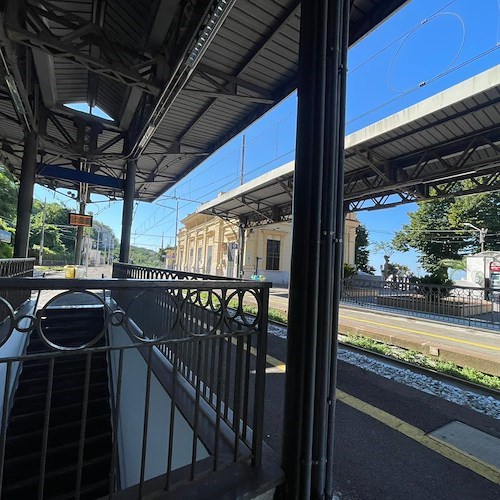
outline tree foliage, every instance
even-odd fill
[[[368,231],[364,225],[360,224],[356,229],[355,248],[355,265],[357,269],[367,273],[373,274],[374,268],[369,265],[369,246]]]
[[[18,188],[16,183],[8,170],[0,164],[0,219],[2,219],[11,227],[13,227],[16,216],[17,204],[17,196]]]
[[[165,264],[164,263],[157,252],[153,250],[135,246],[130,246],[130,259],[133,264],[138,265],[150,267],[163,268]]]
[[[447,266],[443,265],[445,260],[461,260],[464,255],[480,251],[478,232],[472,231],[463,224],[467,222],[481,228],[487,228],[490,235],[500,232],[500,193],[484,193],[470,196],[431,200],[418,203],[418,210],[408,213],[410,220],[396,235],[393,241],[394,247],[400,251],[408,251],[411,247],[420,253],[419,261],[428,272],[435,274],[445,274]],[[485,243],[485,250],[500,250],[499,238],[487,237]]]
[[[55,202],[45,204],[45,228],[43,223],[44,213],[44,203],[37,200],[33,202],[29,247],[38,251],[40,247],[42,231],[44,231],[44,252],[48,258],[55,260],[64,260],[71,261],[74,254],[76,232],[76,228],[68,227],[68,215],[70,210],[62,204]]]
[[[11,258],[13,254],[13,245],[5,242],[0,242],[0,259],[4,259]],[[4,221],[0,218],[0,229],[8,231],[12,234],[14,233],[14,229],[11,227]],[[12,239],[13,241],[13,236]]]

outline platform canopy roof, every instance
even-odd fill
[[[298,43],[301,2],[297,0],[82,0],[73,1],[6,0],[0,8],[0,69],[2,76],[0,87],[0,160],[19,176],[23,146],[23,128],[39,132],[39,164],[37,182],[50,187],[75,188],[81,182],[89,183],[90,191],[120,197],[128,158],[138,158],[137,199],[152,201],[166,191],[222,145],[292,92],[297,86]],[[408,0],[351,0],[350,44],[354,44]],[[72,103],[86,103],[94,112],[99,108],[111,118],[106,120],[66,107]]]
[[[484,72],[346,137],[344,197],[348,211],[375,209],[432,198],[453,196],[498,190],[500,179],[500,64]],[[199,212],[240,220],[247,226],[281,221],[291,217],[294,163],[290,162],[197,208]],[[465,186],[461,181],[470,180]]]

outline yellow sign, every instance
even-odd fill
[[[92,227],[93,221],[93,217],[90,215],[80,214],[74,213],[70,213],[69,216],[69,225],[76,226]]]

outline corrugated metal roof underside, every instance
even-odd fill
[[[201,62],[204,67],[215,70],[210,75],[219,85],[228,86],[231,77],[240,79],[243,83],[238,88],[239,93],[248,97],[267,96],[278,102],[295,90],[298,64],[299,30],[300,24],[300,2],[283,0],[262,2],[254,0],[238,0]],[[157,141],[166,145],[177,142],[197,148],[199,153],[211,153],[226,142],[274,105],[228,98],[202,97],[184,91],[176,100],[154,136]],[[154,199],[166,191],[203,161],[204,156],[194,156],[190,158],[166,158],[160,165],[158,172],[170,179],[139,190],[150,199]],[[356,0],[351,27],[351,41],[355,42],[374,26],[374,9],[384,10],[384,17],[402,5],[404,1],[392,2]],[[193,77],[185,90],[212,92],[218,90],[199,74]],[[365,12],[371,15],[371,19],[364,19]],[[363,18],[365,24],[359,24]]]
[[[236,82],[238,94],[244,99],[196,95],[191,92],[182,92],[167,114],[138,164],[139,175],[137,187],[138,196],[145,200],[153,200],[200,164],[204,159],[295,89],[297,71],[300,13],[300,2],[296,0],[238,0],[201,61],[207,80],[201,71],[194,75],[186,88],[192,91],[217,92],[219,86],[229,88],[231,82]],[[96,16],[97,3],[92,0],[55,1],[59,6],[88,21],[101,22],[107,36],[126,47],[147,56],[152,34],[161,0],[107,0],[101,21]],[[96,105],[120,123],[131,88],[96,72],[90,72],[82,65],[56,55],[53,60],[57,93],[57,104],[86,101],[95,96]],[[408,0],[353,0],[349,41],[353,44]],[[0,117],[5,139],[19,140],[22,134],[18,125]],[[45,160],[58,162],[62,147],[41,140]],[[122,175],[124,161],[106,157],[98,161],[117,176]],[[54,33],[62,37],[70,31],[58,24]],[[122,141],[112,147],[106,154],[117,154]],[[61,133],[48,124],[57,141],[61,139]],[[103,145],[110,136],[103,133],[98,142]],[[96,192],[109,193],[108,189],[93,186]],[[161,35],[156,32],[156,44]],[[11,110],[8,116],[17,117]],[[96,94],[92,96],[92,88],[96,88]],[[45,183],[54,184],[52,178]],[[260,101],[250,100],[259,97]]]
[[[391,131],[369,140],[346,150],[345,172],[349,173],[366,167],[366,162],[358,152],[370,152],[378,158],[380,162],[385,160],[395,163],[400,167],[406,167],[410,165],[414,158],[434,148],[440,147],[444,144],[458,142],[492,129],[499,129],[500,109],[500,87],[495,87],[475,96],[469,97],[464,100]]]
[[[444,163],[458,159],[464,152],[468,152],[467,162],[452,171],[453,175],[464,173],[477,174],[466,165],[476,165],[487,170],[500,164],[500,80],[497,85],[397,127],[366,140],[358,141],[346,148],[345,162],[346,184],[352,182],[349,192],[345,192],[345,199],[350,201],[394,193],[394,187],[383,185],[370,191],[369,184],[375,176],[371,162],[382,171],[388,165],[394,169],[394,185],[402,179],[411,178],[422,166],[423,155],[428,154],[425,171],[421,170],[413,183],[409,183],[408,188],[431,179],[447,178],[450,174]],[[200,207],[199,212],[237,218],[251,215],[259,204],[271,204],[278,207],[283,206],[284,200],[289,194],[289,185],[285,189],[286,182],[293,182],[293,171],[284,176],[270,181],[266,178],[261,185],[257,179]],[[484,146],[469,150],[471,141],[484,137],[481,142]],[[500,66],[481,74],[487,76],[500,73]],[[243,203],[241,198],[248,195],[248,199],[253,199],[253,205]],[[418,104],[401,113],[408,116]],[[435,101],[441,100],[438,94]],[[432,151],[440,153],[433,156]],[[245,186],[252,186],[247,191]],[[347,144],[353,142],[346,139]]]

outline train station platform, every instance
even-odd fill
[[[460,366],[467,366],[495,376],[500,376],[500,333],[468,326],[421,318],[357,307],[341,305],[339,332],[345,334],[363,336],[408,349],[417,351],[430,357],[452,362]],[[284,314],[288,314],[288,289],[275,287],[270,290],[270,308],[278,310]],[[88,267],[86,275],[90,278],[111,277],[111,266]],[[64,276],[63,270],[47,273],[47,278],[60,278]],[[42,303],[50,298],[50,293],[43,293]]]
[[[369,371],[360,366],[340,360],[338,364],[334,470],[336,495],[341,500],[418,499],[431,498],[435,500],[467,499],[496,500],[500,489],[500,418],[484,414]],[[341,313],[341,330],[379,338],[408,347],[417,348],[408,343],[419,344],[430,351],[431,347],[440,349],[439,356],[448,349],[455,354],[460,349],[483,362],[487,359],[492,363],[500,347],[498,334],[383,313],[343,307]],[[264,435],[266,443],[279,455],[282,447],[287,338],[269,335],[266,377]],[[274,288],[271,292],[270,307],[286,312],[288,308],[288,290]],[[109,270],[89,268],[89,277],[111,276]]]
[[[422,353],[432,358],[437,358],[455,363],[460,366],[467,366],[495,376],[500,376],[500,331],[496,332],[458,324],[449,324],[439,321],[403,315],[380,310],[371,310],[350,306],[341,306],[339,329],[340,333],[368,337],[408,349],[412,349]],[[288,290],[281,288],[272,288],[270,296],[270,307],[288,313]]]
[[[446,500],[497,500],[500,489],[500,415],[495,418],[376,374],[353,364],[339,361],[338,368],[335,437],[335,455],[334,470],[336,494],[339,500],[421,499]],[[281,448],[285,377],[286,339],[271,335],[268,339],[269,365],[266,381],[265,431],[267,443],[278,453]]]

